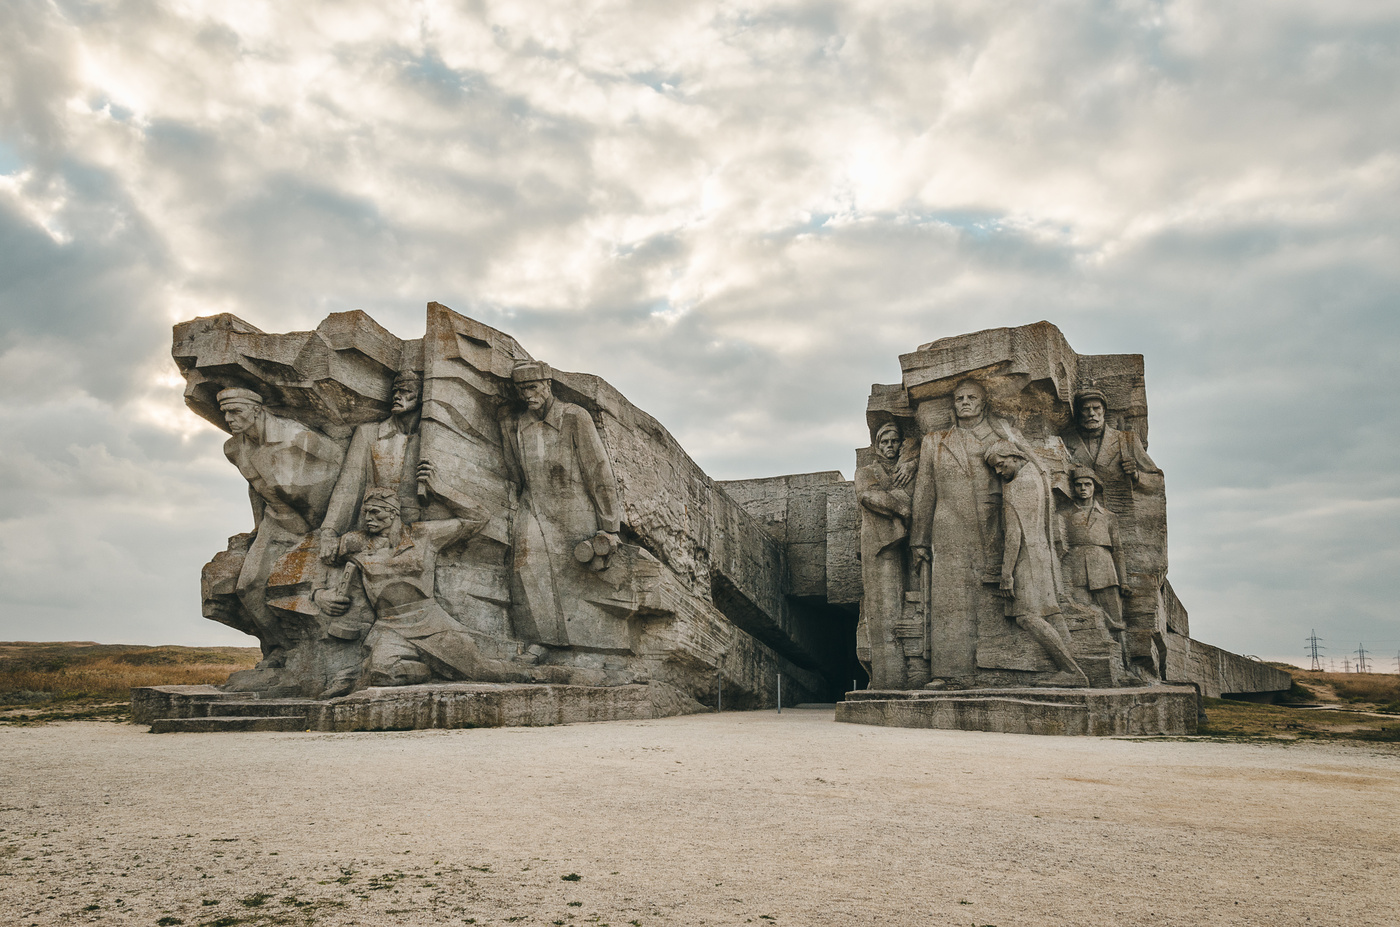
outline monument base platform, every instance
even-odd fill
[[[897,691],[891,690],[860,690],[847,693],[846,700],[837,705],[836,721],[883,726],[1028,734],[1098,736],[1125,735],[1185,735],[1197,732],[1198,697],[1194,688],[1183,686],[1153,686],[1140,688],[1068,689],[1037,688]]]
[[[248,693],[228,692],[212,686],[162,686],[132,688],[132,723],[151,725],[151,733],[234,731],[388,731],[443,728],[542,726],[590,721],[645,720],[708,710],[669,685],[658,683],[603,687],[537,684],[442,683],[388,688],[369,688],[335,699],[259,698]]]

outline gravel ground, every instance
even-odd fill
[[[863,925],[1394,925],[1400,889],[1396,815],[1400,808],[1400,755],[1394,748],[1332,744],[1262,745],[1189,741],[1062,738],[875,728],[834,723],[830,709],[787,710],[539,728],[359,734],[150,734],[132,725],[80,722],[0,730],[0,924],[297,925]]]

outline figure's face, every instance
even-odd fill
[[[1097,399],[1086,399],[1081,403],[1079,411],[1079,425],[1085,430],[1091,432],[1102,431],[1105,426],[1106,411],[1103,402]]]
[[[1008,456],[996,458],[992,464],[993,468],[1003,480],[1013,480],[1022,468],[1024,462],[1021,458]]]
[[[235,435],[243,434],[251,429],[255,425],[259,406],[249,403],[237,403],[224,406],[222,412],[231,432]]]
[[[965,384],[957,388],[953,396],[953,405],[956,417],[960,419],[973,419],[981,415],[985,399],[984,395],[980,387]]]
[[[547,381],[527,381],[518,385],[519,392],[527,407],[532,411],[538,412],[544,409],[552,397],[552,389]]]
[[[892,431],[886,431],[879,436],[877,448],[880,456],[890,462],[898,458],[901,441],[900,435]]]
[[[369,533],[377,535],[387,531],[398,520],[398,515],[392,507],[372,504],[364,507],[363,512],[366,528]]]
[[[409,412],[417,408],[420,401],[420,390],[415,386],[402,385],[394,388],[392,406],[392,413],[399,414]]]
[[[1096,488],[1094,480],[1087,478],[1080,478],[1073,481],[1073,490],[1076,498],[1083,501],[1088,501],[1094,497]]]

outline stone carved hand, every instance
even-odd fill
[[[345,615],[350,608],[351,600],[348,596],[341,596],[330,590],[319,590],[312,596],[322,612],[332,617],[339,617]]]
[[[418,465],[417,476],[418,481],[429,489],[435,492],[437,491],[437,483],[438,477],[436,468],[432,461],[424,460]]]
[[[1136,481],[1138,477],[1138,467],[1135,460],[1131,454],[1124,454],[1121,459],[1122,467],[1123,471],[1131,480]]]
[[[994,593],[999,597],[1005,599],[1013,599],[1015,594],[1014,579],[1012,576],[1001,576],[999,587]]]
[[[931,554],[929,549],[925,547],[913,547],[912,551],[915,564],[918,564],[931,562]]]
[[[902,488],[911,485],[915,477],[918,463],[917,458],[913,460],[902,460],[897,464],[893,478],[895,485]]]

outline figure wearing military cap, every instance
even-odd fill
[[[1102,484],[1092,467],[1076,466],[1071,470],[1070,478],[1073,501],[1062,513],[1062,525],[1068,550],[1062,561],[1062,578],[1072,596],[1086,604],[1095,604],[1104,610],[1110,630],[1121,631],[1125,629],[1121,597],[1128,589],[1123,547],[1119,536],[1118,519],[1097,499]]]
[[[567,594],[583,580],[577,574],[586,568],[575,558],[584,541],[607,553],[593,562],[601,565],[619,544],[620,512],[616,481],[602,440],[590,414],[580,406],[558,400],[552,390],[553,371],[547,363],[525,360],[514,367],[511,377],[526,408],[507,418],[502,427],[506,462],[521,490],[519,509],[514,520],[514,563],[526,598],[517,630],[526,639],[558,647],[571,643],[563,598],[572,610],[587,609],[582,596]],[[583,633],[589,622],[581,622],[577,633]]]
[[[420,519],[421,416],[422,376],[413,369],[405,369],[398,374],[392,384],[390,415],[384,420],[357,426],[332,496],[321,532],[321,557],[328,562],[336,556],[338,537],[360,524],[362,499],[369,489],[387,489],[396,492],[402,521],[409,525]]]
[[[340,445],[326,436],[295,421],[269,413],[259,392],[236,386],[220,391],[216,397],[231,434],[223,451],[248,482],[254,521],[253,537],[240,570],[235,592],[255,627],[250,631],[260,638],[265,658],[260,668],[280,668],[292,639],[266,604],[267,583],[278,560],[321,526],[344,454]]]

